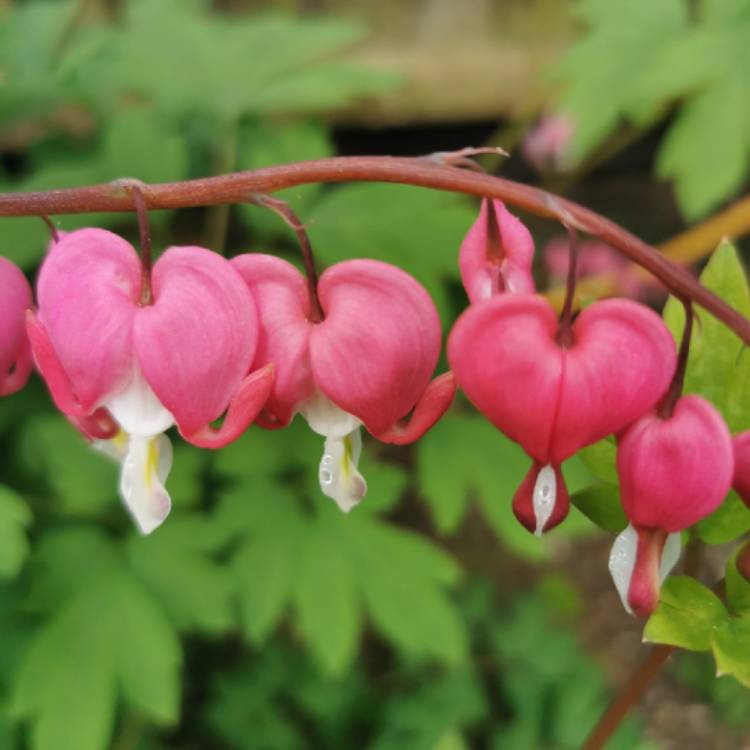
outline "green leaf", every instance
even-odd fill
[[[695,528],[700,539],[706,544],[717,545],[725,544],[736,539],[750,529],[750,510],[734,491],[730,491],[727,497],[719,508],[697,524]]]
[[[132,567],[144,584],[161,603],[175,626],[182,631],[198,630],[215,636],[228,631],[234,623],[232,607],[232,584],[227,569],[214,561],[210,554],[216,549],[217,535],[208,518],[195,514],[170,516],[169,523],[148,537],[132,536],[127,545],[127,553]]]
[[[29,420],[21,435],[21,456],[30,472],[37,476],[41,476],[59,501],[58,505],[64,513],[80,516],[94,516],[106,510],[114,512],[121,507],[117,499],[118,473],[116,463],[98,453],[61,416],[41,415]]]
[[[689,650],[700,651],[710,650],[715,631],[727,619],[727,612],[718,597],[700,582],[686,576],[675,576],[667,579],[661,588],[661,597],[657,608],[648,621],[644,631],[644,639],[651,642],[672,645]]]
[[[733,613],[740,615],[750,615],[750,583],[742,576],[737,568],[736,563],[738,553],[734,553],[727,561],[726,567],[725,582],[726,597],[729,606]]]
[[[0,578],[7,579],[13,578],[17,575],[26,559],[29,551],[29,544],[26,534],[27,527],[31,524],[32,518],[29,508],[21,497],[8,487],[0,485]]]
[[[109,746],[118,692],[145,716],[160,724],[176,721],[179,705],[179,678],[180,652],[179,641],[154,602],[123,568],[109,568],[100,575],[89,577],[76,593],[35,635],[23,659],[14,687],[12,707],[15,716],[29,720],[32,725],[32,743],[35,750],[102,750]]]
[[[595,477],[605,483],[618,485],[619,481],[616,465],[616,444],[613,438],[609,437],[594,444],[581,449],[577,455]]]
[[[740,618],[723,621],[717,628],[713,640],[713,651],[717,668],[717,677],[728,674],[733,676],[746,687],[750,687],[750,663],[747,658],[750,651],[750,618]]]
[[[296,611],[296,624],[313,656],[322,664],[325,670],[332,674],[342,674],[351,662],[358,645],[361,627],[361,608],[359,602],[356,582],[347,553],[338,542],[338,538],[325,523],[318,522],[308,528],[298,550],[299,566],[293,585],[293,594]]]
[[[629,524],[619,499],[619,486],[610,484],[596,484],[572,494],[570,498],[573,505],[595,524],[606,531],[618,535]]]

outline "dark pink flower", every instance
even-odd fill
[[[687,529],[715,510],[723,501],[730,487],[734,471],[734,458],[730,433],[721,415],[708,401],[697,395],[686,395],[678,400],[671,416],[665,418],[652,411],[628,427],[618,438],[617,467],[620,480],[621,500],[630,525],[615,541],[610,558],[610,569],[626,610],[646,617],[657,606],[660,584],[677,560],[680,552],[680,531]]]
[[[471,303],[482,301],[500,293],[535,293],[535,287],[531,271],[534,251],[534,243],[529,231],[520,220],[509,212],[501,201],[482,199],[479,216],[466,235],[460,250],[459,263],[463,284]]]
[[[735,468],[732,485],[735,490],[750,509],[750,430],[737,434],[733,439],[733,447],[735,459]]]
[[[41,269],[37,286],[38,314],[30,317],[27,326],[37,364],[58,407],[90,437],[112,437],[114,422],[123,433],[108,449],[123,460],[120,493],[144,534],[163,522],[171,505],[163,483],[172,460],[169,440],[161,434],[175,423],[185,440],[202,447],[217,448],[237,438],[253,420],[267,398],[273,378],[270,368],[248,375],[257,344],[257,314],[242,279],[227,260],[200,247],[172,247],[154,265],[151,281],[153,304],[141,305],[142,266],[132,246],[116,235],[100,229],[83,229],[66,235],[50,249]],[[209,425],[227,411],[220,430]]]
[[[593,304],[579,315],[572,327],[573,342],[568,346],[558,343],[558,318],[547,300],[535,295],[503,295],[467,309],[458,320],[448,340],[448,357],[458,383],[477,408],[501,431],[520,444],[535,463],[513,499],[514,514],[528,529],[540,534],[563,520],[568,510],[568,498],[559,465],[582,448],[624,428],[651,408],[666,390],[675,368],[675,342],[658,315],[646,307],[628,300],[607,300]]]
[[[402,269],[374,260],[349,260],[328,268],[319,279],[318,294],[325,317],[321,322],[312,322],[307,286],[303,275],[288,262],[269,255],[247,254],[231,260],[246,282],[258,306],[261,330],[254,367],[273,363],[276,375],[272,393],[258,423],[268,428],[286,426],[296,413],[302,413],[313,430],[326,438],[320,469],[321,490],[346,511],[358,502],[366,493],[366,484],[356,467],[361,445],[359,430],[361,424],[379,440],[399,444],[411,442],[427,431],[449,406],[456,390],[450,372],[429,383],[440,353],[441,337],[437,312],[426,290]],[[412,409],[411,419],[403,421]]]
[[[32,305],[31,289],[23,273],[7,259],[0,257],[0,396],[8,395],[17,391],[25,385],[31,372],[32,362],[30,349],[24,326],[25,314]]]

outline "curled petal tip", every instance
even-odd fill
[[[376,438],[382,442],[400,445],[411,443],[418,439],[430,429],[442,416],[450,406],[455,396],[457,385],[453,371],[448,371],[434,379],[428,386],[415,406],[411,416],[408,421],[400,420],[382,433],[373,433]]]
[[[208,425],[189,435],[182,434],[187,441],[199,447],[214,449],[221,448],[237,439],[258,416],[269,398],[274,383],[274,369],[273,364],[269,364],[253,372],[243,380],[234,395],[230,403],[223,423],[218,430]]]
[[[541,536],[564,520],[569,512],[569,498],[566,486],[559,466],[545,465],[535,462],[518,489],[513,499],[513,512],[520,523],[528,530],[537,536]]]
[[[4,375],[0,372],[0,396],[8,396],[20,390],[26,383],[30,375],[33,363],[30,346],[26,341],[22,346],[20,351],[11,371]]]

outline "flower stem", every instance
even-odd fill
[[[296,234],[302,254],[306,274],[310,307],[310,322],[317,323],[323,321],[325,316],[317,292],[318,279],[313,251],[306,229],[295,212],[287,202],[264,194],[254,194],[250,199],[253,204],[269,209],[278,215]]]
[[[566,348],[572,345],[573,341],[572,325],[573,309],[576,288],[578,257],[578,239],[576,230],[572,225],[567,227],[569,242],[569,263],[566,284],[566,294],[561,314],[557,337],[557,341],[560,346]]]
[[[631,707],[637,703],[644,695],[675,649],[671,646],[661,645],[653,648],[646,658],[640,664],[611,703],[581,748],[581,750],[601,750],[619,726]]]
[[[690,272],[667,259],[654,248],[608,219],[582,206],[548,192],[502,178],[445,165],[431,163],[422,158],[360,156],[356,157],[337,157],[288,164],[200,179],[148,186],[148,200],[150,209],[171,209],[247,201],[247,195],[256,192],[266,193],[309,183],[361,181],[399,183],[498,199],[540,216],[555,219],[566,225],[600,238],[654,275],[676,296],[702,306],[734,331],[746,343],[750,344],[750,320],[701,285]],[[133,201],[127,185],[133,182],[120,180],[108,184],[35,193],[0,193],[0,216],[19,216],[106,211],[133,211]]]
[[[130,189],[138,220],[140,249],[142,270],[141,305],[144,306],[152,304],[153,300],[151,285],[152,253],[152,248],[148,210],[143,192],[139,184],[134,183],[130,185]]]
[[[665,420],[671,418],[676,404],[682,394],[686,369],[688,360],[693,321],[693,314],[692,305],[688,300],[683,300],[685,312],[685,322],[678,356],[676,369],[671,383],[668,390],[657,409],[657,416]]]

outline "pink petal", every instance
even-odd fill
[[[152,276],[153,304],[138,309],[134,324],[133,341],[137,358],[145,378],[161,403],[173,415],[182,435],[193,435],[222,414],[250,368],[257,342],[257,317],[253,302],[239,274],[222,256],[200,247],[174,247],[167,250],[154,266]]]
[[[264,428],[284,427],[293,417],[297,404],[311,397],[315,389],[309,358],[309,337],[312,324],[309,320],[309,302],[305,278],[293,265],[279,258],[263,254],[245,254],[233,258],[231,263],[239,272],[249,289],[258,309],[260,332],[253,367],[258,368],[273,362],[275,370],[275,379],[271,396],[259,422]]]
[[[66,414],[68,421],[87,439],[91,441],[98,440],[110,440],[118,433],[120,428],[112,418],[109,412],[105,408],[100,408],[88,416],[83,417]]]
[[[386,443],[401,445],[416,441],[432,427],[449,408],[455,396],[456,388],[455,378],[452,372],[448,371],[434,379],[428,386],[415,406],[412,414],[408,421],[401,420],[383,432],[373,435],[379,440]]]
[[[660,571],[662,556],[667,535],[662,529],[646,529],[635,526],[638,539],[635,562],[628,592],[628,604],[634,614],[639,617],[647,617],[655,610],[658,603],[661,583]]]
[[[429,383],[440,352],[440,324],[434,304],[422,286],[403,270],[382,262],[371,260],[349,260],[331,267],[321,277],[318,290],[326,320],[312,327],[310,335],[310,356],[314,378],[320,389],[335,405],[360,419],[373,435],[384,432],[413,408]]]
[[[53,245],[41,268],[37,285],[38,317],[82,411],[89,412],[126,384],[132,374],[132,351],[131,328],[140,295],[141,275],[140,263],[132,246],[116,235],[101,229],[83,229],[67,234]],[[44,373],[45,367],[35,348],[35,355]],[[48,351],[43,355],[49,363]]]
[[[644,305],[627,300],[613,299],[595,303],[583,311],[574,323],[574,344],[565,351],[565,374],[552,442],[551,461],[560,463],[582,448],[622,429],[652,408],[665,392],[671,380],[676,364],[675,342],[659,316]]]
[[[199,447],[215,449],[223,447],[237,439],[254,421],[271,393],[274,378],[273,365],[269,364],[260,369],[253,372],[244,379],[230,402],[227,413],[221,428],[217,430],[208,425],[189,435],[183,435],[186,440]]]
[[[25,330],[25,313],[32,305],[31,289],[23,273],[13,263],[0,256],[0,395],[8,395],[20,389],[26,383],[31,369],[31,358]]]
[[[730,434],[722,417],[708,401],[695,394],[680,398],[670,419],[662,419],[652,412],[644,416],[623,432],[618,441],[617,464],[621,488],[621,499],[627,516],[636,527],[658,528],[668,532],[676,532],[692,526],[719,506],[728,492],[734,472],[734,456]]]
[[[563,373],[563,352],[554,340],[558,325],[555,311],[543,298],[535,296],[502,295],[468,308],[455,324],[448,341],[448,358],[458,383],[475,406],[499,429],[522,446],[531,457],[543,464],[549,463],[550,440],[556,416]]]
[[[534,293],[535,287],[531,271],[534,249],[533,239],[524,224],[507,210],[501,201],[483,199],[479,216],[468,232],[461,246],[459,262],[463,284],[471,303],[479,302],[499,293]]]
[[[733,440],[733,444],[735,460],[735,467],[732,485],[735,490],[749,508],[750,506],[750,431],[746,431],[735,436]]]

